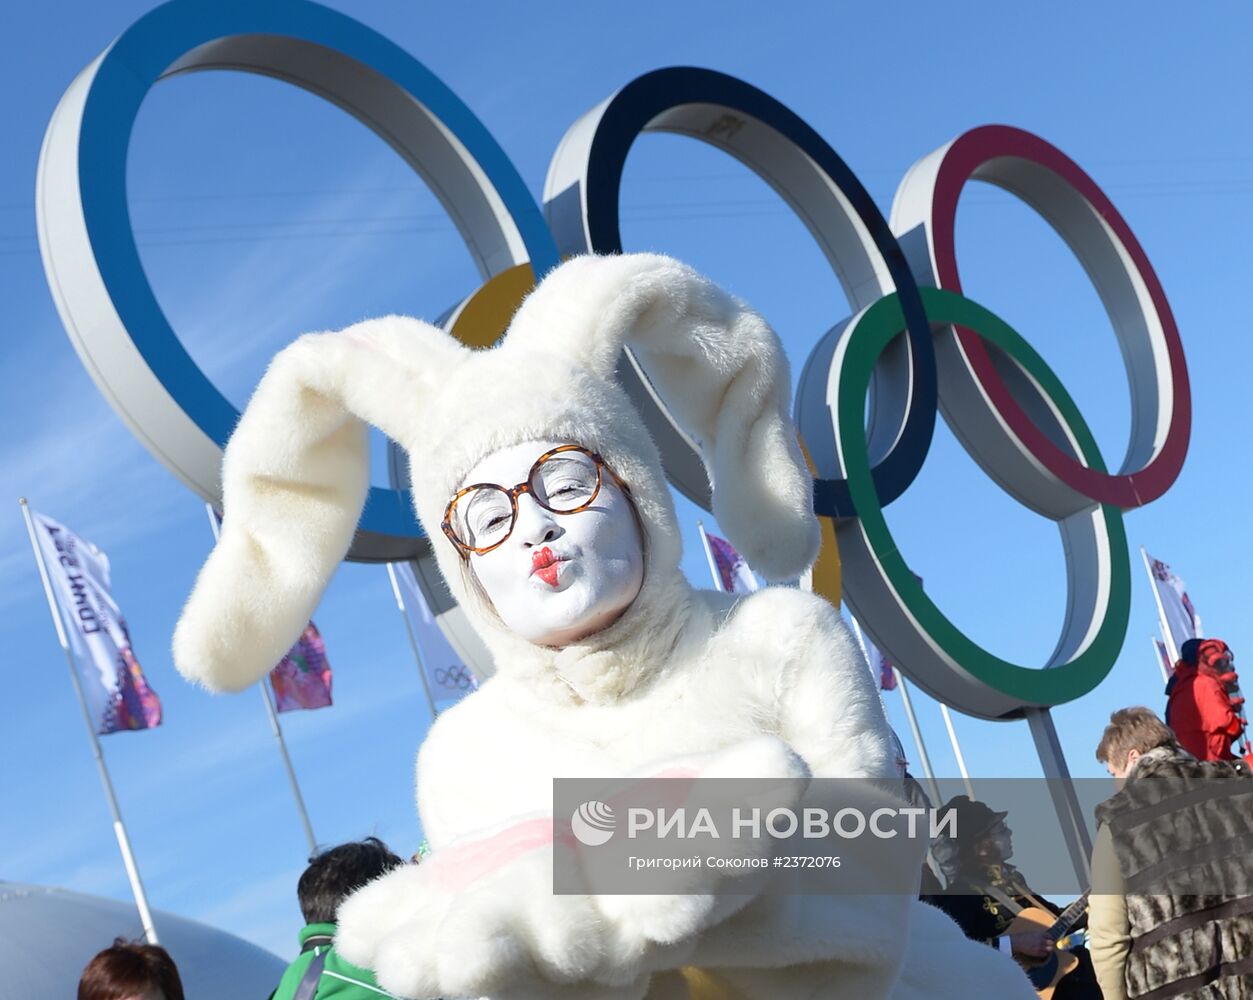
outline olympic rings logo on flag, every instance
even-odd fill
[[[707,69],[665,68],[637,78],[572,124],[550,163],[542,213],[504,152],[466,106],[421,64],[386,39],[344,15],[305,1],[174,0],[137,20],[69,87],[49,125],[39,167],[38,223],[50,284],[68,334],[107,399],[150,450],[205,499],[219,500],[222,449],[240,415],[189,357],[159,307],[140,264],[126,208],[125,161],[130,131],[144,95],[161,79],[179,72],[220,68],[260,72],[311,90],[361,119],[419,171],[455,221],[484,278],[484,285],[451,313],[448,328],[464,339],[493,340],[523,293],[565,254],[620,251],[619,184],[630,146],[641,132],[676,132],[720,148],[764,178],[803,220],[835,272],[856,315],[823,336],[804,366],[795,414],[815,470],[815,509],[838,536],[845,598],[876,643],[934,696],[971,715],[1000,718],[1078,698],[1104,679],[1123,644],[1130,607],[1130,570],[1121,512],[1160,497],[1181,470],[1190,434],[1190,394],[1182,346],[1164,293],[1134,234],[1095,183],[1058,149],[1029,133],[1003,126],[977,127],[918,161],[897,191],[890,225],[838,153],[790,109],[746,82]],[[1042,669],[1005,662],[967,639],[922,592],[893,543],[880,510],[903,493],[921,469],[941,407],[957,436],[991,477],[1024,505],[1058,523],[1066,553],[1071,592],[1058,646]],[[1081,415],[1044,361],[1004,321],[963,296],[952,239],[958,195],[969,178],[990,182],[1014,193],[1048,220],[1079,257],[1106,307],[1126,361],[1133,411],[1132,438],[1119,471],[1109,472]],[[432,610],[460,654],[481,675],[492,669],[459,609],[449,603],[405,490],[372,487],[349,558],[372,561],[413,558]],[[629,352],[621,378],[660,448],[667,476],[676,488],[707,508],[710,490],[699,449],[671,420]],[[839,584],[825,593],[838,604]]]
[[[456,664],[449,668],[436,668],[434,672],[434,678],[438,686],[465,692],[472,687],[477,687],[477,683],[473,676],[463,664]]]

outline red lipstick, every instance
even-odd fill
[[[532,574],[537,576],[551,587],[556,587],[558,582],[559,560],[549,547],[544,546],[532,554]]]

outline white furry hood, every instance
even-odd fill
[[[678,422],[699,442],[713,482],[731,484],[714,492],[713,511],[724,531],[757,570],[774,579],[798,575],[811,561],[819,543],[808,475],[789,416],[790,377],[779,339],[760,316],[685,265],[664,256],[576,257],[552,271],[521,306],[500,345],[474,352],[430,325],[400,316],[368,321],[341,332],[305,335],[275,357],[228,444],[224,465],[224,521],[221,541],[202,571],[174,635],[175,662],[184,675],[211,688],[238,690],[263,677],[302,631],[332,573],[346,553],[364,502],[368,479],[367,422],[380,428],[409,451],[415,510],[430,537],[448,585],[492,650],[499,669],[546,680],[558,696],[599,702],[620,697],[636,685],[643,665],[664,659],[682,627],[691,593],[678,568],[681,549],[675,514],[656,448],[614,373],[621,351],[629,345]],[[534,646],[511,633],[465,579],[462,558],[439,529],[446,505],[470,468],[490,452],[529,440],[565,440],[597,450],[630,487],[646,532],[647,564],[642,592],[622,619],[603,632],[560,650]]]

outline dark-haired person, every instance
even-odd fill
[[[158,945],[130,942],[118,937],[112,945],[95,955],[85,967],[78,986],[77,1000],[185,1000],[181,980],[175,964],[168,952]]]
[[[1180,746],[1175,733],[1148,708],[1134,707],[1114,711],[1095,753],[1119,785],[1117,793],[1097,808],[1098,830],[1092,858],[1093,893],[1090,897],[1089,946],[1105,1000],[1192,998],[1199,1000],[1242,1000],[1253,997],[1253,872],[1247,845],[1253,837],[1253,788],[1243,793],[1244,782],[1253,782],[1244,761],[1199,761]],[[1142,891],[1127,891],[1149,877]]]
[[[333,945],[338,907],[352,892],[405,863],[378,838],[369,837],[361,841],[343,844],[316,855],[300,878],[296,892],[306,925],[300,932],[301,953],[285,972],[271,1000],[378,1000],[392,995],[379,987],[372,972],[347,962],[336,953]]]

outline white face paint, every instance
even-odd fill
[[[604,472],[599,493],[589,508],[572,513],[555,513],[544,508],[527,492],[517,497],[518,516],[512,532],[500,546],[485,554],[470,553],[469,567],[505,624],[524,639],[540,645],[564,646],[612,625],[636,598],[643,583],[644,558],[641,536],[630,502],[608,472]],[[510,488],[526,479],[538,457],[566,442],[534,441],[502,449],[485,457],[469,472],[462,485],[491,483]]]

